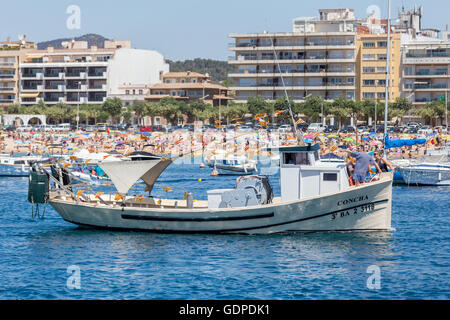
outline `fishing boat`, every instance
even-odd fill
[[[2,154],[0,157],[0,176],[7,177],[28,177],[30,173],[31,164],[37,162],[44,163],[50,160],[41,156],[13,156]]]
[[[146,161],[133,161],[107,162],[99,164],[111,179],[117,190],[117,194],[85,194],[71,186],[69,181],[50,173],[42,166],[35,166],[30,178],[29,199],[34,203],[49,203],[61,216],[64,220],[79,226],[121,230],[132,230],[171,233],[226,233],[265,234],[295,232],[352,232],[391,231],[392,173],[384,173],[379,180],[356,187],[350,187],[345,164],[341,163],[321,162],[318,156],[319,145],[283,147],[278,150],[281,154],[280,179],[281,196],[273,198],[270,181],[265,176],[242,176],[237,179],[235,186],[229,189],[207,190],[207,201],[194,201],[191,192],[184,200],[158,199],[151,197],[151,191],[156,181],[163,172],[175,159],[158,159]],[[140,178],[146,183],[149,197],[129,196],[128,192]]]

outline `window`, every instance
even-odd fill
[[[338,177],[337,173],[324,173],[323,176],[323,181],[337,181],[337,177]]]
[[[139,94],[142,95],[143,95],[143,90],[141,90],[143,89],[139,90]]]
[[[300,152],[302,153],[284,153],[284,164],[295,165],[308,165],[310,164],[308,156],[308,153]]]
[[[263,52],[261,56],[262,58],[260,59],[265,60],[274,60],[274,54],[272,53],[265,53]]]
[[[363,45],[364,48],[375,48],[375,42],[364,42]]]
[[[126,95],[129,95],[130,94],[130,90],[126,90]]]
[[[363,80],[363,85],[366,86],[374,86],[375,84],[375,80]]]
[[[386,95],[384,92],[382,93],[378,93],[377,95],[379,100],[380,99],[385,99]]]
[[[342,78],[329,78],[329,83],[332,85],[337,85],[342,84]]]
[[[375,67],[363,67],[363,73],[375,73]]]
[[[384,60],[382,61],[387,60],[387,55],[385,54],[378,54],[378,60]]]
[[[373,99],[375,97],[375,93],[371,92],[364,92],[363,94],[363,98],[366,99]]]
[[[351,77],[349,78],[347,78],[347,83],[352,84],[354,84],[355,78]]]
[[[386,73],[386,67],[378,67],[377,70],[379,73]]]
[[[375,55],[373,54],[364,54],[363,56],[363,60],[375,60]]]
[[[387,47],[387,41],[379,41],[378,43],[378,47],[384,47],[382,48]]]

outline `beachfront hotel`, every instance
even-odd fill
[[[157,82],[160,72],[168,71],[168,66],[165,62],[163,56],[153,51],[131,49],[131,41],[104,41],[104,49],[94,46],[88,47],[87,41],[73,41],[63,43],[63,49],[56,49],[49,47],[45,50],[35,50],[26,52],[23,60],[20,64],[20,105],[33,105],[41,101],[48,105],[63,103],[71,105],[90,104],[102,104],[110,96],[120,95],[120,87],[128,83],[143,83],[151,85]]]
[[[11,41],[10,37],[5,42],[0,42],[0,106],[11,105],[19,102],[19,65],[25,49],[35,48],[34,43],[26,41],[26,36],[20,36],[24,40],[18,41]]]
[[[402,57],[402,95],[410,100],[415,108],[423,107],[426,104],[434,101],[445,100],[445,96],[448,91],[450,83],[449,79],[450,65],[450,43],[449,38],[450,32],[444,32],[442,39],[423,37],[413,39],[405,35]],[[412,120],[418,119],[409,112],[406,118]]]
[[[301,101],[310,96],[320,96],[326,100],[331,100],[342,96],[351,100],[355,99],[356,86],[355,82],[356,70],[356,20],[352,9],[328,9],[319,11],[319,17],[307,17],[294,19],[292,33],[248,33],[230,34],[229,37],[235,40],[228,48],[235,53],[229,60],[229,64],[235,65],[235,72],[228,75],[237,85],[231,89],[236,93],[236,102],[245,102],[249,97],[260,96],[269,101],[273,101],[285,96],[284,89],[294,101]]]

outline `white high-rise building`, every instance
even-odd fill
[[[73,105],[90,104],[102,104],[107,98],[121,93],[120,86],[127,83],[152,85],[158,82],[160,73],[168,72],[168,64],[166,64],[162,55],[153,51],[131,49],[130,41],[105,41],[104,49],[93,46],[89,48],[87,42],[81,41],[63,42],[63,49],[55,49],[50,47],[45,50],[28,50],[20,64],[20,105],[33,105],[41,101],[48,105],[55,104],[60,102]]]
[[[232,34],[228,37],[234,38],[235,42],[230,45],[230,50],[234,51],[235,55],[231,57],[229,63],[236,67],[235,72],[228,75],[235,81],[236,86],[230,89],[236,93],[236,102],[244,102],[251,96],[261,96],[267,100],[272,101],[284,96],[285,88],[292,100],[302,100],[309,96],[320,96],[327,100],[332,100],[341,96],[351,99],[355,99],[356,33],[356,23],[352,9],[332,9],[330,10],[319,10],[319,18],[298,18],[293,21],[293,33],[274,33]]]

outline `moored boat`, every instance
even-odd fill
[[[45,172],[43,168],[38,168],[34,174],[47,176],[55,186],[49,190],[48,201],[62,217],[66,221],[82,226],[111,229],[134,230],[158,232],[222,233],[268,234],[272,233],[338,231],[356,232],[377,231],[391,231],[391,223],[392,173],[383,174],[380,180],[357,187],[350,187],[344,163],[321,162],[318,157],[319,145],[286,147],[280,148],[281,156],[280,179],[281,197],[272,198],[270,185],[265,177],[256,176],[240,177],[233,189],[212,190],[208,191],[208,201],[192,201],[191,197],[181,200],[148,198],[127,196],[127,192],[137,180],[142,179],[150,192],[161,173],[172,163],[171,159],[158,159],[147,161],[104,163],[100,165],[111,179],[119,194],[102,195],[83,195],[75,193]],[[30,187],[34,182],[30,178]]]

